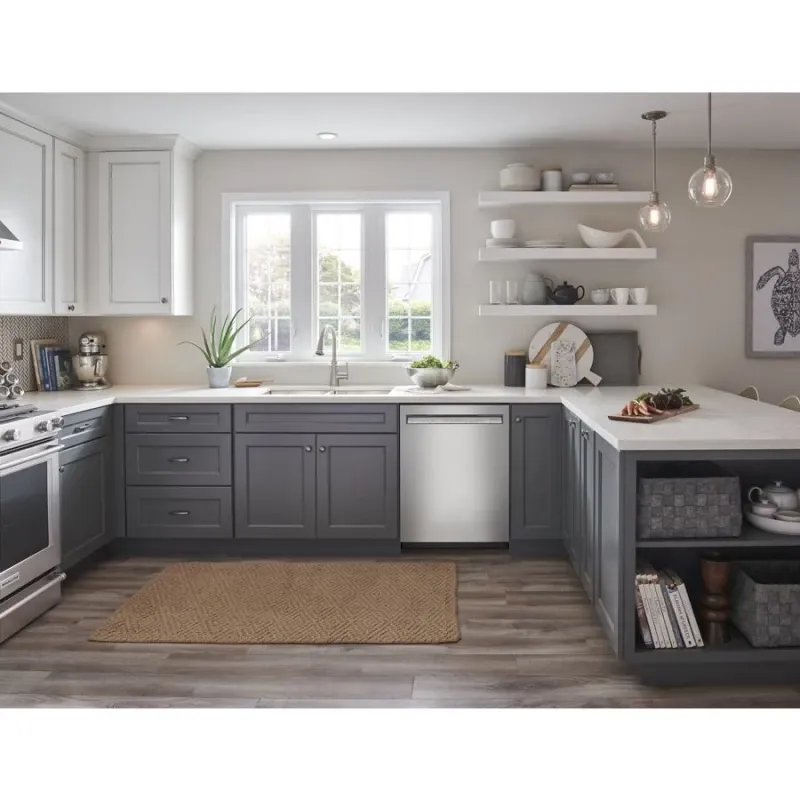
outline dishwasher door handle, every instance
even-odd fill
[[[441,416],[411,415],[406,418],[406,424],[432,425],[447,424],[474,425],[503,424],[504,420],[502,415],[470,416]]]

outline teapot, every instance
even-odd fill
[[[573,305],[584,297],[585,291],[582,285],[575,287],[565,281],[554,289],[548,288],[548,298],[552,303],[560,305]]]
[[[774,503],[778,510],[797,510],[800,506],[800,501],[796,492],[785,485],[783,481],[777,480],[763,487],[752,486],[748,491],[748,499],[753,503]]]

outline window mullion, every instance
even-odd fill
[[[292,332],[291,359],[296,360],[308,360],[313,356],[312,341],[314,326],[316,274],[316,268],[313,243],[312,216],[310,206],[295,206],[292,210],[292,249],[291,318]]]
[[[386,358],[386,350],[385,337],[389,335],[385,325],[386,305],[385,220],[384,208],[376,205],[365,206],[364,213],[364,268],[362,276],[362,333],[365,356],[367,360],[382,360]]]

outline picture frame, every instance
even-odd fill
[[[745,350],[747,358],[800,358],[800,235],[751,235],[745,239]]]

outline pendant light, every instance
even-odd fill
[[[708,119],[708,145],[703,167],[699,169],[691,176],[688,186],[689,195],[698,207],[720,207],[727,201],[732,192],[732,181],[728,172],[716,165],[715,158],[711,151],[711,122],[712,118],[711,103],[711,93],[708,93],[707,107]]]
[[[661,202],[657,188],[656,149],[656,122],[666,117],[667,113],[663,111],[650,111],[641,115],[643,119],[652,122],[653,156],[653,178],[652,189],[648,204],[639,210],[639,222],[643,231],[662,232],[668,227],[671,217],[671,213],[666,203]]]

